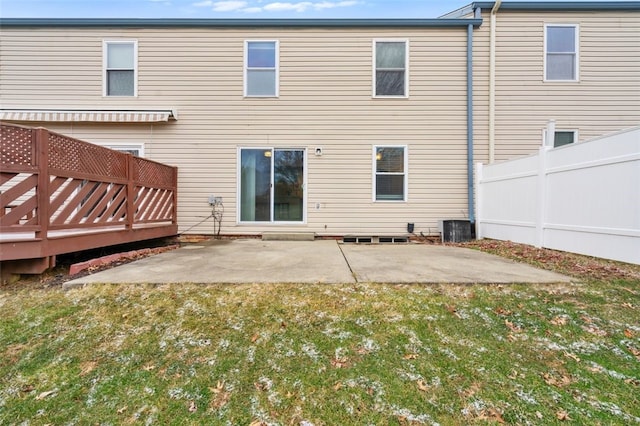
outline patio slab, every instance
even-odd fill
[[[448,246],[419,244],[384,244],[374,245],[342,244],[332,240],[300,241],[265,241],[253,239],[211,240],[170,251],[72,280],[64,284],[66,288],[94,283],[294,283],[346,283],[367,282],[390,283],[549,283],[570,281],[569,277],[511,261],[492,255],[469,249]]]
[[[349,283],[355,280],[334,240],[306,241],[264,241],[253,239],[238,239],[236,240],[211,240],[181,248],[69,281],[63,285],[67,287],[93,283],[223,283]]]
[[[344,244],[342,249],[356,278],[360,282],[401,283],[541,283],[567,282],[571,279],[566,276],[527,265],[475,250],[450,246],[414,244],[380,245],[350,245]]]

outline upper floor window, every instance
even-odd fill
[[[136,96],[137,90],[137,41],[123,40],[115,41],[104,41],[104,96]]]
[[[278,97],[278,41],[246,41],[245,46],[245,96],[252,97]]]
[[[578,25],[554,25],[545,25],[545,81],[578,81]]]
[[[374,146],[374,201],[406,201],[407,189],[407,158],[405,146]]]
[[[394,40],[374,40],[374,70],[373,81],[374,97],[408,97],[408,42],[405,40],[400,41]]]

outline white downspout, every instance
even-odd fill
[[[497,0],[492,8],[490,18],[490,59],[489,82],[489,162],[490,164],[495,162],[495,88],[496,73],[495,68],[496,57],[496,15],[501,4],[501,0]]]

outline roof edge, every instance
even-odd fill
[[[340,19],[160,19],[94,18],[4,18],[0,20],[0,27],[157,27],[167,28],[172,27],[182,27],[186,28],[197,27],[261,27],[276,28],[325,27],[329,28],[336,27],[464,27],[471,25],[478,28],[482,23],[482,19]]]
[[[522,10],[555,11],[604,11],[617,10],[621,11],[630,10],[636,10],[640,11],[640,1],[547,1],[521,1],[515,2],[502,2],[499,10]],[[469,5],[473,8],[479,7],[484,9],[493,7],[496,1],[487,1],[485,2],[474,2]]]

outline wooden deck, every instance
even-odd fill
[[[39,273],[55,265],[55,255],[100,247],[174,235],[177,233],[177,168],[102,147],[39,128],[30,128],[0,122],[0,258],[2,273]]]

